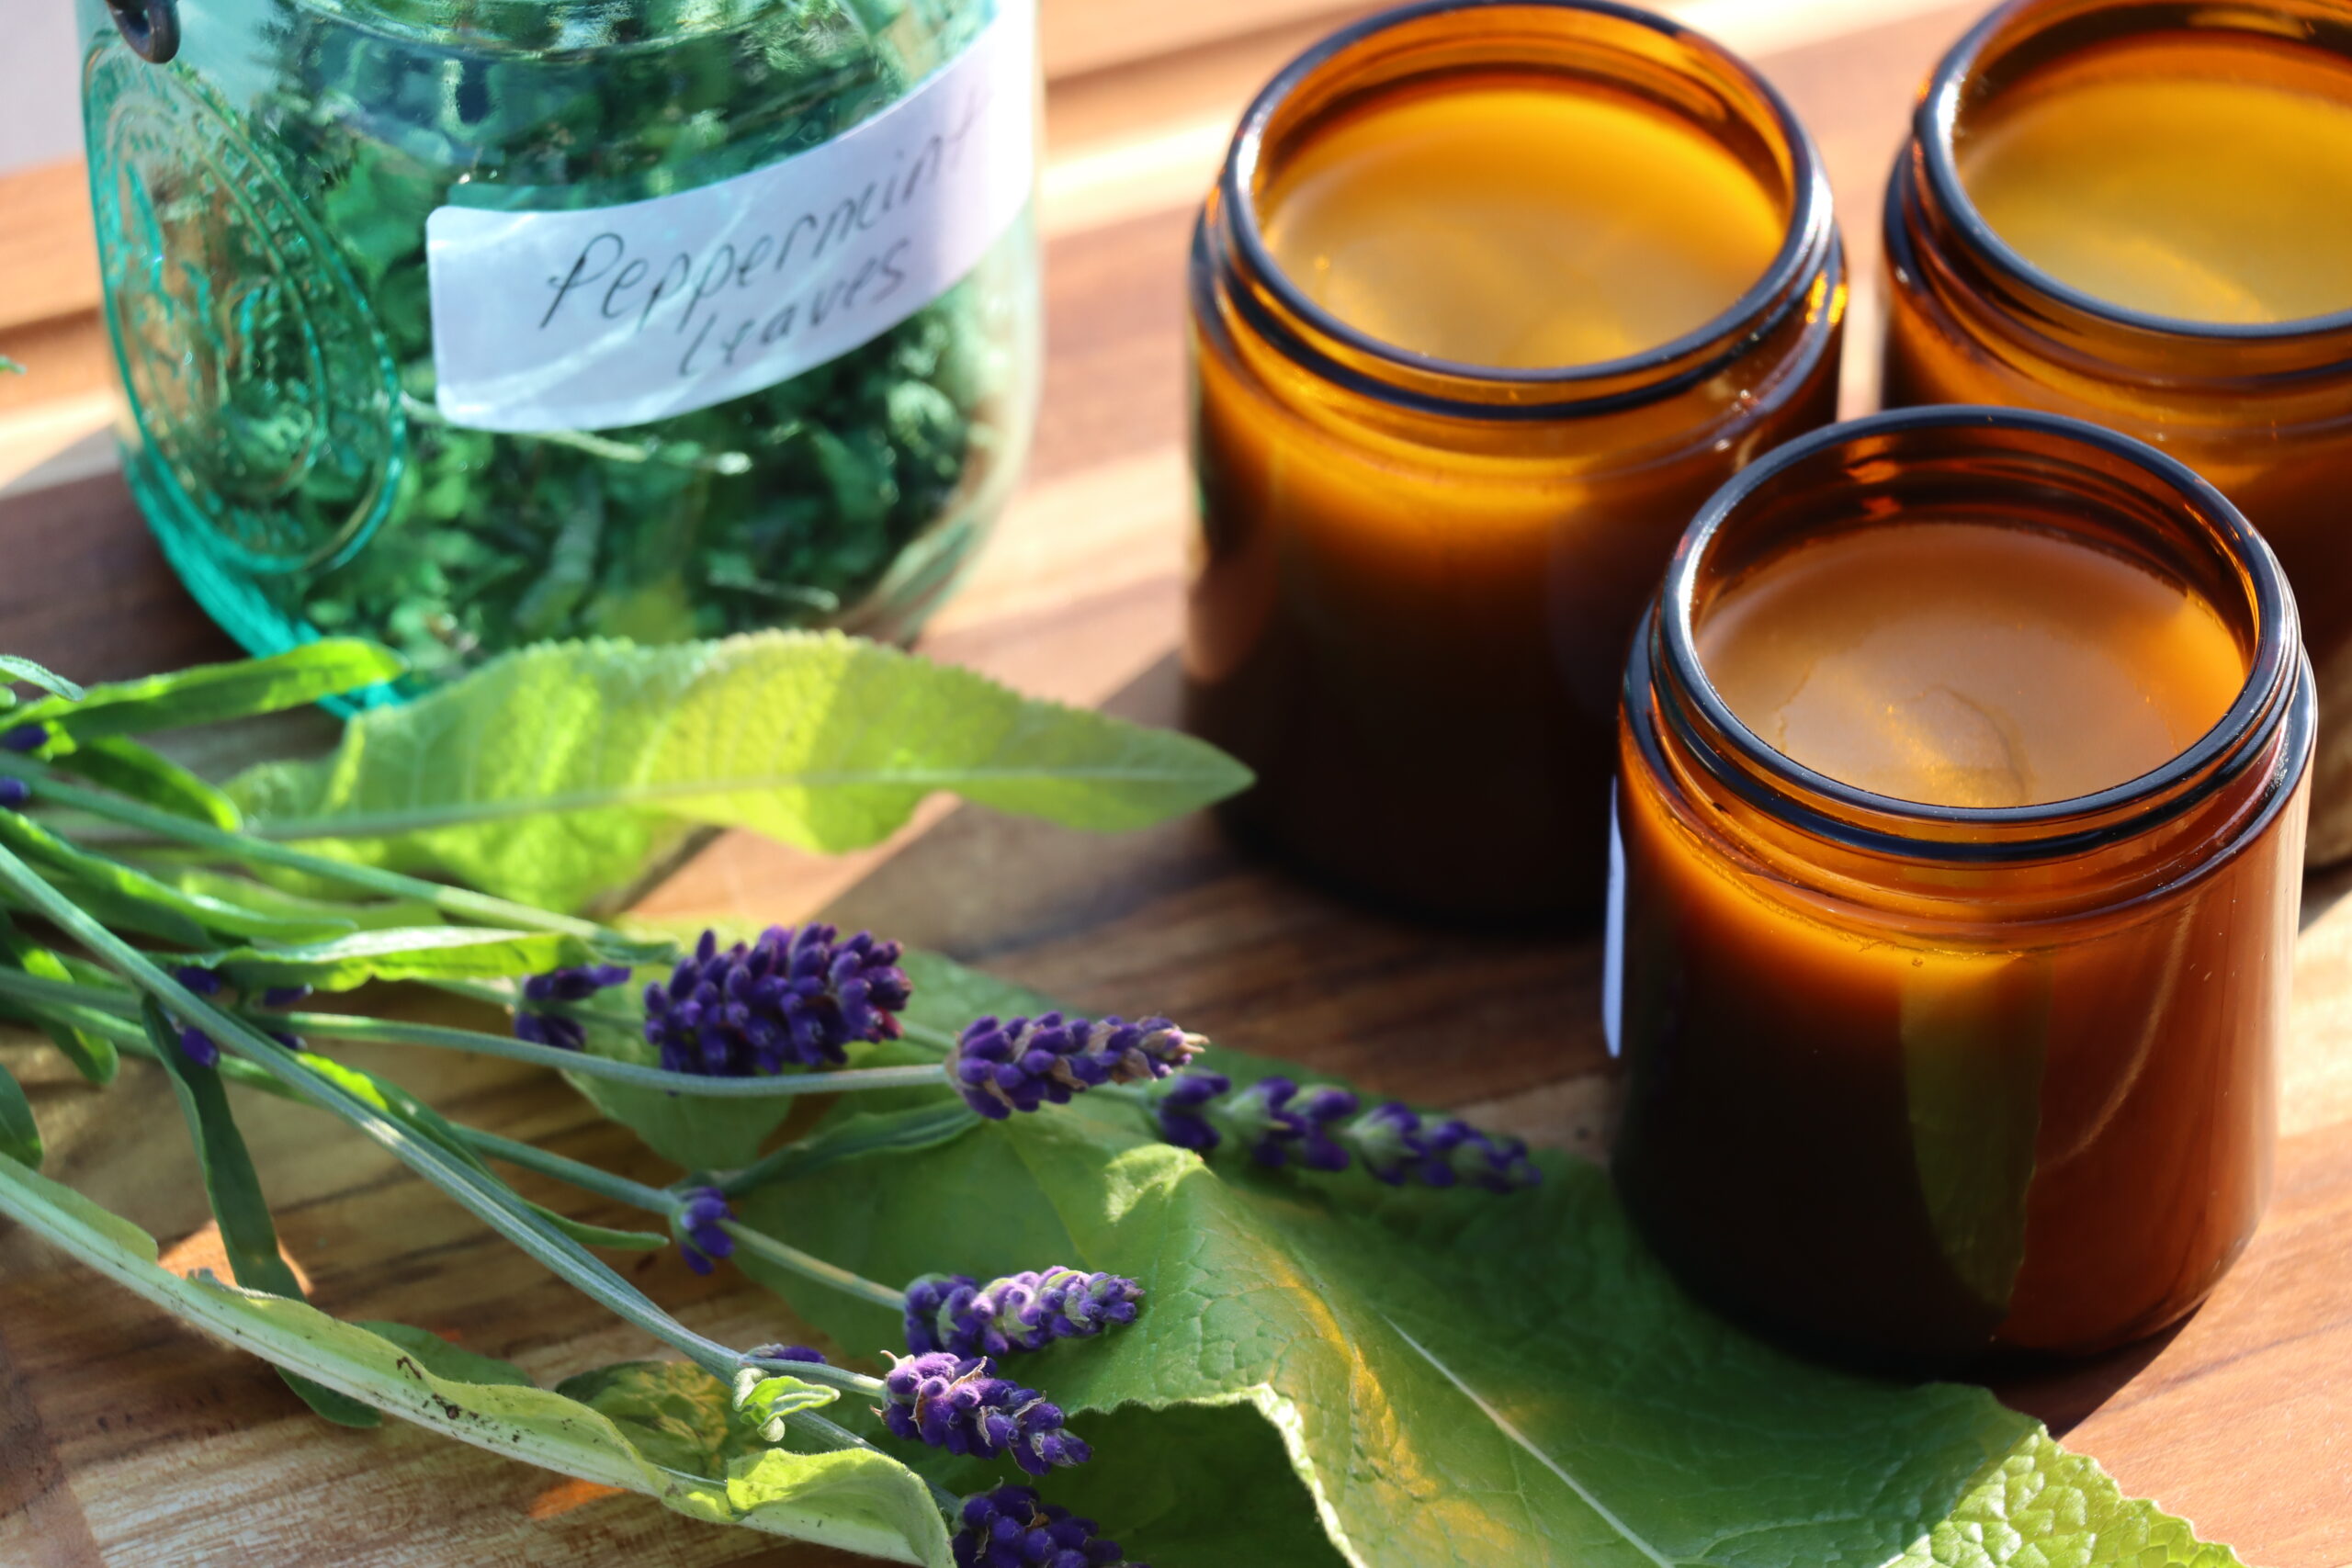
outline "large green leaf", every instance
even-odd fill
[[[950,1568],[945,1525],[918,1476],[888,1456],[865,1450],[809,1454],[766,1447],[710,1475],[662,1467],[634,1445],[616,1422],[594,1407],[555,1393],[503,1381],[475,1382],[465,1368],[327,1316],[300,1301],[239,1290],[200,1274],[183,1280],[158,1266],[156,1244],[148,1235],[70,1190],[0,1157],[0,1212],[177,1316],[346,1396],[488,1450],[589,1481],[647,1495],[690,1517],[803,1539],[926,1568]]]
[[[842,1163],[740,1201],[749,1221],[868,1278],[895,1283],[934,1269],[988,1275],[1060,1263],[1136,1276],[1149,1292],[1142,1318],[1107,1344],[1069,1343],[1017,1364],[1092,1441],[1102,1413],[1246,1406],[1275,1433],[1336,1549],[1351,1562],[1403,1568],[1559,1562],[1599,1568],[1781,1568],[1821,1563],[2226,1567],[2238,1561],[2152,1504],[2127,1500],[2101,1470],[1975,1387],[1894,1384],[1820,1370],[1766,1347],[1688,1301],[1639,1243],[1598,1169],[1552,1158],[1540,1189],[1503,1198],[1472,1190],[1388,1192],[1356,1173],[1308,1178],[1200,1157],[1150,1139],[1134,1108],[1097,1094],[917,1153]],[[1043,1000],[918,957],[917,1016],[944,1028],[973,1013],[1035,1010]],[[867,1350],[897,1337],[892,1314],[738,1258],[848,1348]],[[1231,1542],[1162,1535],[1099,1498],[1102,1521],[1159,1568],[1230,1562]],[[1104,1428],[1165,1448],[1156,1427],[1124,1417]],[[1217,1051],[1209,1065],[1248,1077],[1271,1066]]]
[[[694,825],[742,826],[811,849],[833,853],[876,842],[901,825],[926,795],[946,790],[995,807],[1106,832],[1137,828],[1230,795],[1249,781],[1241,766],[1198,740],[1020,696],[974,673],[836,634],[775,633],[654,649],[605,641],[522,649],[415,702],[356,717],[335,753],[320,761],[267,763],[240,775],[229,788],[253,825],[275,839],[334,839],[311,847],[399,869],[436,873],[509,897],[569,908],[632,878],[657,850]]]
[[[205,724],[282,710],[396,678],[406,670],[405,662],[389,649],[357,639],[332,637],[265,658],[200,666],[122,682],[103,684],[31,703],[10,716],[12,725],[44,720],[57,724],[77,745],[96,738]]]

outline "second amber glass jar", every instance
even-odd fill
[[[1192,265],[1193,437],[1200,516],[1185,655],[1189,725],[1253,766],[1260,783],[1229,809],[1238,829],[1324,880],[1418,910],[1488,919],[1597,908],[1603,887],[1615,686],[1632,628],[1682,526],[1703,498],[1748,458],[1832,416],[1845,288],[1827,185],[1810,141],[1772,89],[1723,49],[1671,22],[1612,5],[1444,3],[1392,11],[1337,35],[1283,71],[1249,110],[1197,229]],[[1468,89],[1496,72],[1569,91],[1607,95],[1692,129],[1729,151],[1786,223],[1778,251],[1744,295],[1698,329],[1630,358],[1510,370],[1442,360],[1378,341],[1317,306],[1272,260],[1259,205],[1270,184],[1329,120],[1384,95]]]
[[[1951,401],[2035,407],[2094,421],[2159,446],[2222,489],[2266,536],[2295,587],[2324,715],[2314,768],[2309,858],[2317,864],[2352,856],[2352,528],[2345,525],[2346,482],[2352,474],[2352,311],[2268,321],[2196,321],[2130,309],[2068,285],[2032,263],[1991,226],[1963,186],[1960,155],[1972,128],[2016,94],[2038,92],[2055,72],[2113,80],[2100,52],[2165,47],[2228,55],[2224,74],[2286,93],[2318,91],[2341,98],[2352,78],[2352,6],[2342,0],[2275,0],[2228,6],[2142,0],[2022,0],[1994,12],[1955,46],[1930,79],[1888,191],[1884,229],[1891,279],[1883,396],[1890,406]],[[2248,122],[2244,145],[2213,147],[2182,180],[2227,180],[2230,164],[2275,158]],[[2313,223],[2339,221],[2340,213],[2313,212]]]
[[[2254,1231],[2269,1181],[2276,1052],[2285,1027],[2314,707],[2292,599],[2260,537],[2213,488],[2153,448],[2086,423],[2024,411],[1926,407],[1837,426],[1783,447],[1733,479],[1691,525],[1625,677],[1622,774],[1623,905],[1612,932],[1616,1032],[1629,1072],[1613,1170],[1643,1234],[1695,1292],[1748,1321],[1840,1355],[1950,1364],[1996,1351],[2089,1352],[2159,1329],[2202,1301]],[[2130,564],[2204,609],[2243,656],[2246,678],[2216,724],[2154,771],[2089,795],[2041,804],[1974,807],[1917,805],[1856,787],[1792,761],[1733,713],[1702,652],[1710,610],[1760,568],[1808,547],[1952,520],[2025,532]]]

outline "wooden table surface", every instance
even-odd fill
[[[655,892],[643,907],[663,916],[831,917],[895,933],[1090,1007],[1168,1011],[1239,1048],[1292,1056],[1583,1153],[1602,1146],[1612,1089],[1597,1028],[1598,945],[1588,939],[1438,936],[1371,917],[1252,866],[1197,820],[1107,841],[937,806],[883,849],[831,863],[731,836]],[[1188,214],[1242,100],[1275,65],[1351,6],[1329,0],[1070,0],[1047,6],[1051,357],[1042,432],[1028,485],[967,590],[939,618],[923,646],[1032,692],[1170,722],[1183,557],[1179,280]],[[0,1229],[0,1564],[19,1568],[200,1563],[286,1564],[818,1564],[845,1558],[706,1526],[399,1425],[351,1435],[310,1418],[266,1367],[195,1335],[21,1235]],[[2276,1198],[2260,1236],[2213,1300],[2179,1330],[2102,1363],[2001,1390],[2148,1495],[2268,1568],[2352,1564],[2352,908],[2342,875],[2308,889]],[[0,348],[37,369],[0,389],[0,646],[85,678],[130,675],[232,651],[174,583],[136,517],[102,439],[106,367],[74,168],[0,181]],[[416,1322],[551,1379],[649,1348],[334,1123],[265,1100],[243,1109],[290,1253],[330,1313]],[[1878,197],[1916,83],[1972,13],[1910,0],[1699,0],[1680,9],[1757,56],[1813,128],[1831,167],[1861,295],[1847,405],[1867,408]],[[154,1076],[133,1069],[103,1098],[74,1088],[60,1062],[24,1056],[58,1175],[152,1229],[182,1269],[219,1256],[181,1140],[150,1134],[178,1120]],[[657,1179],[669,1174],[551,1077],[500,1062],[410,1054],[400,1076],[453,1116]],[[646,1288],[720,1339],[791,1338],[776,1303],[729,1271],[702,1281],[665,1253],[643,1268]]]

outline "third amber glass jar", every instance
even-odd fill
[[[2294,583],[2322,704],[2308,853],[2315,864],[2352,856],[2352,533],[2343,516],[2352,452],[2352,7],[2346,0],[2275,0],[2223,6],[2139,0],[2020,0],[1994,12],[1955,46],[1929,81],[1889,189],[1884,220],[1892,286],[1883,384],[1886,403],[1996,402],[2075,414],[2157,445],[2219,486],[2263,534]]]
[[[1283,70],[1250,108],[1197,228],[1192,264],[1193,438],[1200,513],[1185,655],[1189,725],[1255,768],[1260,782],[1230,808],[1233,826],[1325,881],[1423,912],[1495,919],[1598,909],[1603,886],[1615,685],[1634,624],[1692,510],[1743,462],[1832,416],[1844,289],[1827,186],[1809,139],[1771,88],[1724,50],[1668,20],[1610,4],[1447,2],[1394,10],[1338,34]],[[1573,179],[1590,171],[1665,145],[1716,185],[1626,182],[1626,215],[1684,240],[1693,264],[1719,261],[1735,208],[1761,226],[1755,265],[1686,328],[1574,363],[1471,363],[1386,341],[1317,300],[1318,277],[1286,271],[1270,237],[1269,197],[1342,139],[1407,133],[1412,114],[1475,134],[1483,94],[1515,112],[1569,96],[1572,119],[1620,128],[1573,138],[1532,130],[1493,159],[1414,171],[1432,202],[1552,159]],[[1419,284],[1439,294],[1475,294],[1521,264],[1581,265],[1576,244],[1464,251],[1457,274],[1434,262]],[[1577,320],[1594,294],[1565,281],[1528,291],[1555,312],[1545,345],[1606,339]],[[1653,276],[1623,290],[1634,305],[1668,287]],[[1419,232],[1450,239],[1460,232],[1433,218]],[[1606,225],[1571,231],[1600,246]]]
[[[1624,1201],[1649,1241],[1693,1290],[1753,1324],[1846,1357],[1953,1366],[2001,1352],[2088,1353],[2161,1328],[2202,1301],[2254,1231],[2269,1179],[2276,1053],[2286,1020],[2314,705],[2291,596],[2262,540],[2219,492],[2160,452],[2097,426],[2029,411],[1924,407],[1833,427],[1783,447],[1735,478],[1691,525],[1629,664],[1618,803],[1624,870],[1611,942],[1613,1030],[1629,1074],[1613,1167]],[[1788,753],[1836,751],[1840,724],[1918,782],[1962,786],[1947,799],[1998,800],[2011,764],[2048,768],[2016,805],[1921,804],[1819,772]],[[1778,571],[1871,561],[1878,593],[1820,577],[1805,619],[1736,622]],[[1785,707],[1754,706],[1758,664],[1778,664]],[[1990,682],[1962,671],[2005,648],[2011,662]],[[2167,708],[2193,720],[2149,738],[2146,713]],[[2140,726],[2136,753],[2103,739]],[[1904,660],[1940,639],[1949,659]],[[1726,616],[1744,658],[1724,659]]]

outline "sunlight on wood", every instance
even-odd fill
[[[583,1480],[571,1479],[546,1488],[533,1496],[526,1506],[526,1517],[535,1522],[545,1521],[605,1497],[624,1495],[624,1489]]]
[[[217,1223],[210,1223],[163,1249],[159,1261],[164,1269],[184,1277],[206,1270],[225,1283],[234,1280]],[[280,1256],[307,1296],[311,1288],[311,1280],[300,1262],[286,1253],[281,1241]]]

